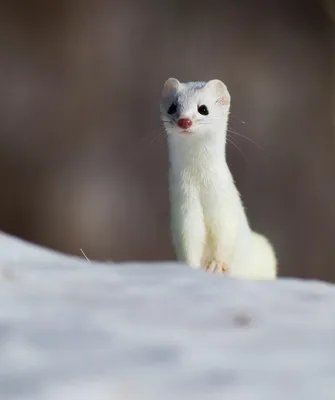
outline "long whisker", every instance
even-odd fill
[[[159,137],[164,136],[165,134],[164,124],[163,121],[160,121],[159,127],[156,126],[155,128],[147,130],[145,134],[139,139],[142,141],[152,143],[156,141]]]
[[[159,133],[150,141],[150,145],[151,145],[157,141],[159,139],[165,135],[165,132],[161,132]]]
[[[259,149],[262,150],[261,146],[259,145],[254,141],[250,138],[242,134],[235,131],[230,128],[229,129],[228,127],[227,132],[232,133],[232,134],[243,138],[247,140],[253,144]]]
[[[243,152],[233,140],[232,142],[232,139],[228,137],[227,138],[227,142],[233,145],[239,152],[242,156],[246,163],[248,163],[248,161],[244,153]]]
[[[235,130],[228,126],[227,131],[233,134],[234,135],[238,136],[247,140],[254,145],[259,149],[262,150],[262,147],[252,139],[251,138],[240,133],[235,131]],[[214,121],[219,119],[219,117],[213,117],[209,118],[206,118],[206,120],[196,122],[196,125],[204,125],[209,124]]]

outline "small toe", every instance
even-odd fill
[[[211,273],[221,274],[226,272],[226,268],[224,263],[216,261],[217,260],[212,260],[208,262],[207,262],[205,266],[205,270]]]
[[[215,272],[216,268],[216,264],[214,260],[211,261],[207,263],[205,268],[208,272],[213,273]]]

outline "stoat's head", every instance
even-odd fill
[[[163,88],[160,108],[161,112],[161,119],[168,135],[196,136],[222,133],[225,129],[227,124],[230,104],[230,96],[225,84],[219,80],[211,80],[207,82],[194,82],[182,83],[174,78],[169,78],[165,83]]]

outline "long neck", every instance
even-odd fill
[[[212,168],[225,168],[227,164],[226,163],[226,124],[220,126],[220,131],[206,133],[199,135],[190,136],[172,135],[168,135],[169,155],[172,171],[179,172],[186,169],[192,170],[195,169],[207,169],[208,174]]]

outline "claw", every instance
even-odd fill
[[[227,270],[227,269],[224,263],[216,260],[211,260],[205,264],[205,270],[211,273],[216,273],[221,274],[226,272]]]

